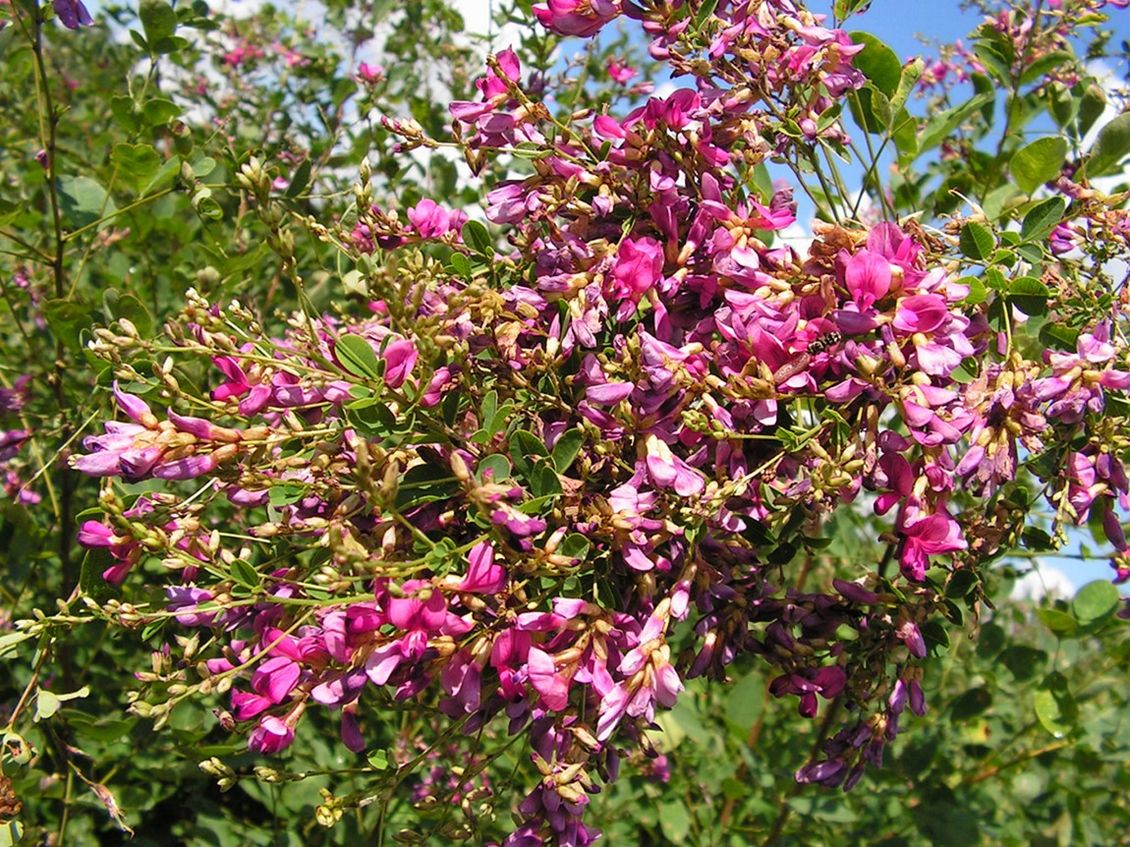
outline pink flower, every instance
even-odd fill
[[[103,571],[102,576],[110,584],[119,585],[123,582],[129,571],[141,558],[141,545],[133,539],[115,535],[110,527],[98,521],[84,521],[78,533],[78,542],[87,548],[105,548],[114,558],[114,563]]]
[[[276,716],[264,716],[249,736],[248,745],[250,750],[267,755],[273,755],[287,748],[294,741],[294,730],[285,722]]]
[[[647,449],[646,466],[653,482],[657,487],[673,489],[679,496],[687,497],[699,494],[705,489],[705,480],[700,473],[672,453],[668,445],[652,434],[647,438],[646,445]]]
[[[900,560],[901,570],[907,578],[919,582],[923,580],[929,565],[929,556],[966,549],[967,545],[963,537],[960,525],[942,508],[934,514],[903,523],[901,527],[904,539]]]
[[[407,212],[408,219],[417,233],[424,239],[433,239],[440,238],[451,232],[457,232],[467,220],[466,215],[460,211],[446,209],[430,199],[424,198]]]
[[[920,294],[903,298],[899,301],[893,323],[893,328],[909,334],[932,332],[940,327],[950,315],[946,302],[942,297],[934,294]]]
[[[614,58],[609,60],[606,68],[610,76],[614,81],[623,85],[627,83],[637,73],[636,69],[617,59]]]
[[[892,278],[890,263],[879,254],[869,249],[864,249],[849,258],[846,262],[844,272],[844,281],[853,301],[861,311],[867,310],[877,301],[882,299],[889,290]]]
[[[469,568],[467,573],[458,585],[458,590],[472,593],[493,594],[501,591],[507,583],[506,571],[502,566],[494,562],[494,546],[488,541],[483,541],[473,547],[469,554]]]
[[[213,358],[213,363],[226,376],[226,381],[212,391],[212,399],[219,401],[242,397],[239,406],[240,414],[250,416],[262,411],[271,400],[272,392],[271,386],[258,381],[254,385],[236,359],[226,356]]]
[[[547,0],[547,2],[534,5],[533,12],[541,24],[559,34],[586,37],[593,36],[606,24],[621,14],[620,0]]]
[[[392,388],[398,388],[404,383],[411,372],[418,357],[418,353],[413,341],[406,339],[399,339],[387,345],[382,353],[382,357],[386,364],[384,376],[385,384]]]
[[[562,674],[558,673],[552,656],[535,647],[530,647],[527,660],[528,666],[528,677],[530,684],[540,696],[547,709],[555,711],[563,710],[568,704],[569,682]]]
[[[664,255],[662,245],[650,236],[637,239],[626,239],[620,246],[612,274],[614,282],[612,288],[611,295],[614,301],[629,300],[635,303],[661,279],[664,262]]]
[[[373,85],[385,79],[385,69],[380,65],[361,62],[358,67],[356,76],[358,80],[367,85]]]

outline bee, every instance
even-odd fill
[[[814,356],[819,354],[840,343],[843,339],[842,333],[836,331],[831,331],[813,340],[809,344],[806,352],[810,355]]]
[[[811,341],[806,350],[791,361],[784,364],[773,373],[774,382],[779,385],[808,368],[812,362],[813,357],[840,343],[844,337],[837,331],[831,331]]]

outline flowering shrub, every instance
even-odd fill
[[[1090,0],[1014,9],[987,18],[971,51],[903,63],[877,38],[836,26],[864,3],[837,2],[833,21],[786,0],[656,3],[549,1],[530,11],[547,33],[593,39],[617,23],[640,29],[677,86],[642,100],[626,57],[589,56],[614,86],[607,95],[554,86],[545,31],[530,48],[498,50],[465,96],[452,89],[449,135],[438,121],[385,113],[379,125],[393,145],[360,163],[349,209],[304,190],[327,169],[335,147],[276,145],[271,155],[228,154],[239,231],[262,240],[224,270],[200,269],[158,332],[141,301],[72,345],[111,386],[115,411],[95,434],[66,417],[59,430],[72,472],[100,480],[96,510],[58,522],[89,552],[61,616],[22,626],[11,644],[87,619],[161,644],[129,693],[130,712],[167,731],[199,699],[214,707],[219,734],[244,735],[260,781],[285,785],[311,776],[266,763],[317,738],[331,715],[343,750],[330,772],[364,761],[365,782],[347,794],[323,786],[314,818],[330,828],[377,804],[380,832],[402,782],[425,766],[410,801],[459,808],[444,834],[510,845],[584,845],[601,835],[588,807],[626,762],[659,782],[675,773],[658,732],[693,679],[721,682],[754,664],[766,674],[764,692],[809,722],[810,751],[788,763],[797,783],[851,789],[929,706],[923,683],[966,615],[978,623],[990,608],[995,561],[1069,545],[1072,525],[1098,526],[1118,581],[1130,574],[1121,519],[1129,507],[1125,268],[1129,227],[1123,187],[1103,183],[1130,151],[1126,114],[1112,118],[1084,148],[1102,105],[1075,47],[1106,4]],[[485,203],[458,209],[452,193],[380,191],[384,164],[454,148],[484,185]],[[1122,638],[1117,588],[1097,581],[1043,622],[1062,638]],[[233,213],[203,180],[216,166],[164,148],[161,168],[212,236]],[[1062,737],[1078,715],[1066,677],[1054,667],[1041,677],[1035,716],[1045,730]],[[144,3],[140,16],[151,56],[183,25],[209,26],[160,3]],[[509,829],[494,807],[510,800],[488,770],[509,758],[533,766]],[[56,222],[54,318],[60,360],[75,316],[59,269],[68,235]],[[268,56],[262,39],[238,39],[218,62],[234,80]],[[219,741],[200,766],[225,789],[247,783]],[[239,295],[239,278],[272,256],[266,300]],[[286,72],[302,76],[318,60],[280,40],[273,50]],[[432,735],[427,741],[389,733],[397,714],[417,716]],[[22,377],[0,399],[3,413],[20,414],[33,381]],[[392,71],[362,62],[352,85],[379,90]],[[809,244],[790,244],[801,204],[817,214]],[[11,459],[31,436],[27,427],[6,432],[0,458]],[[81,4],[55,4],[64,27],[91,22]],[[34,4],[13,20],[39,37],[45,10]],[[51,718],[63,697],[38,687],[37,719]],[[855,159],[865,191],[852,195],[838,161]],[[939,99],[931,118],[912,115],[914,90]],[[878,540],[843,556],[853,524]],[[978,92],[952,106],[951,72]],[[121,171],[146,154],[113,147]],[[1055,131],[1030,142],[1023,128],[1037,120]],[[1004,93],[1005,127],[994,130],[996,93]],[[943,156],[918,174],[920,156],[941,147]],[[660,816],[665,836],[677,842],[681,824]],[[15,465],[17,498],[35,500]],[[50,137],[42,167],[57,179]],[[41,673],[38,663],[8,731]]]

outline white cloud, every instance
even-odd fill
[[[1033,568],[1016,582],[1010,594],[1010,599],[1014,601],[1027,601],[1038,602],[1045,598],[1067,599],[1074,596],[1076,587],[1070,578],[1060,569],[1033,560]]]

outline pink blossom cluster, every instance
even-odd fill
[[[455,132],[471,154],[536,144],[531,170],[491,189],[485,216],[506,238],[501,253],[480,243],[463,213],[424,199],[401,216],[367,208],[339,234],[358,263],[385,249],[398,275],[357,319],[304,313],[277,335],[251,330],[245,312],[192,298],[173,340],[213,364],[210,394],[193,400],[211,417],[157,416],[143,399],[114,386],[123,421],[110,421],[71,464],[90,476],[194,482],[194,503],[143,501],[83,527],[83,543],[110,551],[109,581],[122,581],[144,547],[178,563],[167,610],[183,627],[212,629],[224,647],[202,663],[205,682],[236,679],[224,724],[247,729],[252,750],[278,754],[294,743],[304,714],[318,706],[339,714],[342,743],[356,753],[368,747],[366,707],[380,696],[433,707],[471,733],[495,723],[523,736],[538,776],[508,847],[590,844],[599,834],[582,819],[590,798],[679,696],[690,677],[724,678],[735,659],[754,656],[772,668],[771,691],[811,718],[830,700],[847,702],[850,718],[798,780],[850,788],[882,755],[906,711],[925,713],[920,677],[945,582],[995,556],[1029,516],[1000,496],[1049,445],[1075,444],[1044,480],[1049,500],[1078,522],[1098,507],[1116,550],[1127,548],[1115,510],[1130,506],[1122,463],[1103,449],[1099,425],[1110,398],[1130,385],[1109,320],[1084,329],[1074,350],[1025,359],[957,271],[957,241],[911,220],[869,226],[821,225],[805,255],[774,240],[797,216],[789,189],[754,190],[745,171],[797,142],[778,113],[814,122],[863,79],[851,63],[861,46],[788,1],[720,2],[692,84],[622,114],[578,115],[561,134],[511,50],[493,57],[476,100],[451,104]],[[884,523],[888,554],[814,590],[797,583],[790,564],[817,549],[820,521],[845,509],[871,510]],[[534,11],[554,31],[590,37],[619,14],[642,20],[654,53],[688,69],[686,16],[629,2],[551,0]],[[194,510],[212,506],[252,546],[238,552],[204,537]]]

